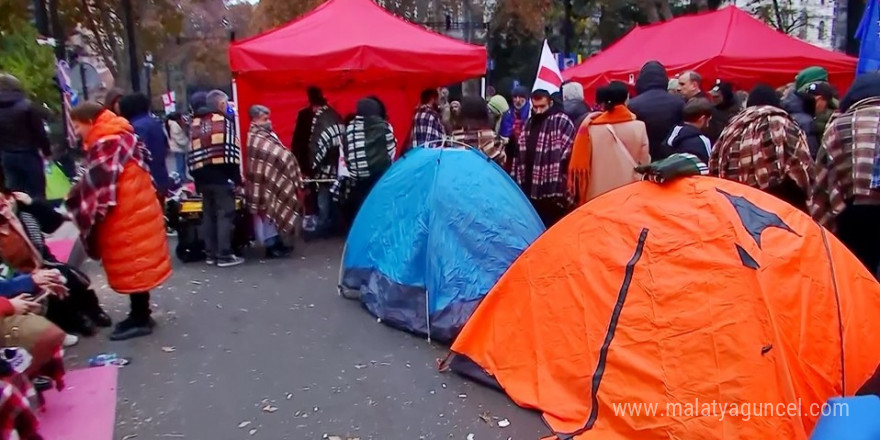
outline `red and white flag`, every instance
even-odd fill
[[[541,57],[535,82],[534,83],[533,92],[542,89],[547,91],[552,94],[560,90],[563,79],[558,66],[557,62],[550,49],[547,40],[545,40],[543,46]]]

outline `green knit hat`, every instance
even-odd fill
[[[811,66],[799,72],[795,78],[795,90],[801,92],[811,83],[816,82],[828,82],[828,74],[825,68],[818,66]]]
[[[503,96],[499,95],[495,95],[490,98],[488,102],[488,107],[494,114],[500,115],[504,114],[509,109],[509,105],[507,101]]]

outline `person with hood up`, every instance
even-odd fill
[[[19,80],[13,76],[5,73],[0,73],[0,157],[5,187],[11,191],[23,192],[36,199],[45,199],[46,183],[43,158],[51,156],[51,145],[44,124],[42,111],[28,99]]]
[[[93,102],[85,102],[71,110],[70,115],[77,134],[82,137],[86,155],[85,163],[86,173],[71,190],[65,204],[79,230],[81,239],[89,256],[102,262],[110,288],[122,294],[128,294],[130,301],[130,311],[127,318],[118,323],[110,336],[110,340],[123,340],[151,334],[155,323],[151,317],[150,292],[168,279],[172,273],[163,210],[157,199],[147,163],[149,152],[138,139],[128,121]]]
[[[637,95],[629,101],[628,108],[636,115],[637,119],[644,122],[647,130],[652,160],[661,160],[668,156],[669,152],[664,150],[664,141],[672,129],[682,121],[682,110],[684,106],[684,100],[680,97],[667,91],[668,81],[669,79],[665,67],[657,61],[648,61],[641,69],[635,85]]]
[[[640,179],[639,175],[633,170],[638,166],[650,163],[648,139],[644,122],[636,120],[635,116],[625,105],[629,92],[627,85],[619,81],[613,81],[608,85],[599,89],[596,94],[596,102],[604,108],[603,112],[590,118],[577,128],[568,175],[569,192],[575,197],[575,205],[579,206],[609,191]]]
[[[150,100],[144,93],[135,93],[122,97],[119,102],[120,115],[129,121],[133,127],[137,136],[150,152],[148,165],[155,184],[160,202],[164,203],[169,184],[169,175],[166,162],[169,149],[168,139],[162,121],[153,115],[150,110]]]
[[[489,109],[481,98],[474,96],[467,96],[462,99],[459,125],[452,134],[453,140],[478,149],[501,166],[506,163],[504,144],[492,127],[492,121],[489,113]]]
[[[728,124],[731,118],[741,110],[741,106],[734,93],[732,84],[718,79],[709,94],[714,104],[712,108],[711,116],[704,131],[709,140],[713,143],[715,143],[723,130]]]
[[[503,96],[495,94],[488,100],[487,105],[493,120],[492,124],[496,133],[499,133],[503,117],[510,108],[508,101]],[[506,143],[509,139],[501,137],[502,141]]]
[[[273,129],[270,110],[262,105],[253,105],[249,111],[251,122],[247,138],[245,180],[245,196],[248,209],[254,216],[255,234],[265,247],[266,258],[283,258],[290,255],[292,248],[286,246],[279,233],[289,234],[294,231],[300,205],[296,193],[303,188],[300,168],[292,152],[286,149]]]
[[[562,90],[563,106],[565,114],[571,119],[574,124],[575,128],[579,128],[590,112],[590,110],[585,101],[584,90],[582,84],[575,82],[568,82],[562,85]]]
[[[712,120],[714,107],[711,102],[703,98],[695,98],[687,102],[683,110],[683,123],[674,127],[666,141],[668,151],[672,154],[688,153],[693,155],[705,164],[708,164],[712,146],[711,140],[703,133]]]
[[[397,147],[396,141],[391,124],[386,120],[387,116],[383,103],[374,97],[367,97],[358,101],[354,118],[346,128],[346,140],[344,148],[344,158],[349,174],[350,189],[344,199],[343,208],[346,224],[351,225],[359,210],[372,188],[390,167]]]
[[[519,139],[522,133],[525,122],[529,117],[531,112],[529,98],[529,92],[525,87],[520,86],[513,88],[512,95],[512,100],[513,106],[504,114],[498,133],[500,137],[508,140],[505,151],[508,162],[505,167],[509,171],[512,167],[512,161],[517,153],[519,143]]]
[[[810,204],[810,214],[819,223],[832,231],[874,275],[880,262],[880,169],[880,73],[873,72],[860,75],[840,102],[840,113],[827,127],[816,160],[815,169],[817,181],[813,189]]]
[[[571,203],[567,185],[567,170],[575,135],[574,125],[564,113],[560,105],[553,101],[548,91],[540,89],[533,92],[531,98],[532,114],[524,125],[522,133],[518,138],[518,149],[512,162],[512,177],[527,196],[544,223],[548,228],[565,216]]]
[[[234,120],[229,118],[226,113],[228,96],[220,90],[213,90],[205,95],[205,101],[193,103],[198,106],[191,124],[190,134],[192,140],[188,163],[197,191],[201,194],[203,201],[203,214],[201,235],[205,242],[206,264],[221,267],[232,267],[243,263],[244,259],[233,254],[232,249],[232,237],[235,215],[235,188],[241,185],[241,156],[240,141]]]
[[[728,127],[723,130],[711,154],[709,164],[710,175],[738,182],[771,194],[806,212],[808,197],[814,185],[813,163],[804,134],[795,121],[782,109],[780,100],[774,88],[760,83],[750,92],[746,109],[732,118]]]

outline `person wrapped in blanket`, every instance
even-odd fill
[[[5,256],[17,251],[17,256],[6,257],[7,265],[18,274],[11,280],[19,290],[13,293],[15,295],[40,289],[45,289],[46,285],[39,283],[41,275],[49,271],[57,272],[65,291],[65,295],[51,295],[46,299],[47,311],[45,317],[69,334],[85,336],[93,336],[99,327],[108,327],[112,325],[112,320],[102,308],[88,276],[78,269],[59,261],[45,243],[44,233],[54,233],[68,219],[45,202],[34,200],[24,193],[9,193],[0,189],[0,212],[4,213],[3,219],[21,225],[11,225],[11,230],[23,232],[23,236],[17,238],[21,244],[7,249],[0,249],[0,254]],[[10,247],[11,241],[8,239],[0,243],[0,247]],[[53,282],[57,278],[49,278]]]
[[[484,100],[477,96],[467,96],[462,99],[459,114],[458,125],[451,134],[453,141],[470,146],[479,150],[502,167],[507,161],[504,142],[493,129],[493,121],[491,117],[489,108]]]
[[[340,204],[345,224],[350,227],[369,192],[391,165],[397,145],[392,126],[388,121],[384,104],[377,97],[366,97],[357,102],[356,112],[346,126],[343,152],[345,165],[348,172],[348,176],[341,176],[333,190],[337,200]]]

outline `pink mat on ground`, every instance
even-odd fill
[[[53,255],[61,262],[66,263],[68,262],[75,243],[75,239],[53,239],[46,242],[47,246]]]
[[[54,390],[45,393],[45,410],[40,413],[40,432],[45,440],[112,440],[115,423],[118,367],[111,366],[82,369],[68,372],[65,377],[66,388],[61,393]]]

